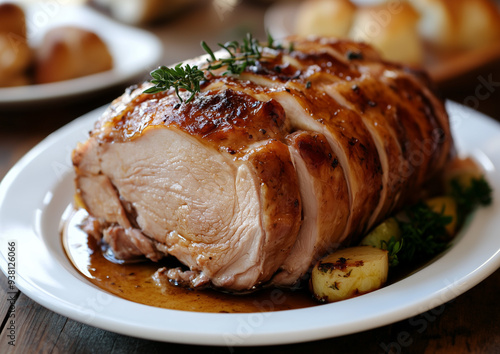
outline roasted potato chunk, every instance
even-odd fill
[[[453,236],[455,234],[457,225],[457,204],[455,200],[451,197],[447,196],[441,196],[426,200],[425,202],[433,212],[438,213],[443,213],[444,216],[448,216],[452,218],[451,222],[445,226],[446,231],[449,236]]]
[[[350,298],[379,289],[386,282],[388,273],[388,251],[369,246],[358,246],[335,251],[318,262],[313,269],[310,282],[311,291],[318,300],[324,302],[334,302]]]
[[[397,220],[393,217],[387,219],[381,223],[376,227],[367,235],[360,241],[360,246],[371,246],[379,248],[383,248],[382,241],[387,243],[394,237],[396,241],[400,241],[402,233]]]

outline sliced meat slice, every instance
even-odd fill
[[[294,52],[290,55],[296,55],[302,53],[314,53],[323,52],[333,57],[338,61],[346,65],[355,72],[359,71],[359,67],[363,67],[370,63],[375,63],[379,64],[381,61],[381,56],[373,47],[365,43],[351,42],[353,41],[324,37],[308,37],[307,39],[299,36],[292,36],[286,39],[288,43],[293,43]],[[390,64],[384,63],[385,67]],[[355,76],[360,75],[357,72]],[[333,67],[335,65],[329,65]]]
[[[420,142],[417,147],[429,160],[429,165],[427,171],[426,179],[432,178],[433,174],[440,173],[451,156],[455,154],[448,116],[445,108],[443,102],[438,99],[424,83],[420,81],[413,75],[406,74],[395,77],[391,75],[385,75],[380,79],[386,81],[393,94],[401,98],[401,105],[403,105],[412,117],[421,117],[419,120],[427,122],[430,126],[425,132],[425,139]]]
[[[319,74],[310,78],[312,84],[317,85],[326,92],[344,107],[352,111],[359,116],[373,137],[381,162],[383,173],[383,187],[379,204],[370,221],[371,226],[376,220],[386,218],[394,208],[401,196],[402,190],[412,175],[407,173],[408,158],[407,154],[408,148],[406,144],[410,137],[418,133],[411,129],[407,133],[408,120],[398,116],[397,103],[393,101],[389,101],[384,93],[384,88],[377,84],[375,79],[368,77],[351,82],[334,82],[327,77]],[[417,182],[415,177],[413,182]]]
[[[133,207],[136,215],[136,223],[144,235],[167,247],[165,252],[176,257],[193,271],[202,273],[211,280],[213,286],[236,291],[247,291],[262,282],[268,281],[287,256],[295,241],[301,221],[301,204],[297,179],[288,148],[283,142],[268,137],[280,138],[283,116],[276,104],[254,100],[244,95],[226,91],[218,93],[206,93],[206,100],[221,101],[219,114],[215,110],[203,117],[197,117],[195,106],[206,104],[203,98],[192,104],[176,106],[166,103],[154,109],[145,101],[121,117],[119,121],[101,122],[93,138],[100,143],[91,144],[96,152],[87,151],[85,156],[98,157],[100,174],[109,179],[121,198]],[[77,182],[96,171],[82,171],[83,166],[93,165],[81,160],[75,162],[82,176],[77,178]],[[243,129],[245,124],[252,124],[252,118],[258,119],[260,113],[269,119],[255,127]],[[225,99],[229,103],[241,99],[237,109],[223,104]],[[265,135],[259,130],[266,127]],[[86,194],[82,197],[87,204]]]
[[[210,285],[210,279],[204,274],[199,272],[193,271],[188,271],[184,270],[179,267],[173,268],[169,268],[163,267],[158,269],[153,276],[153,278],[158,285],[159,285],[163,292],[168,292],[166,288],[172,284],[183,287],[192,288],[199,288]]]
[[[304,278],[312,264],[327,252],[338,248],[346,227],[349,213],[349,196],[343,170],[339,164],[338,159],[331,149],[325,137],[321,134],[312,132],[299,131],[290,135],[287,139],[299,180],[303,209],[303,222],[295,243],[291,252],[282,265],[281,270],[273,279],[273,284],[280,286],[291,286]]]
[[[156,249],[155,244],[151,239],[147,237],[138,229],[130,228],[125,229],[120,226],[111,226],[103,231],[103,240],[109,245],[113,251],[113,255],[116,259],[123,260],[132,260],[142,256],[144,256],[154,261],[158,261],[166,255]]]
[[[290,53],[290,61],[286,55],[276,59],[271,65],[267,65],[264,76],[260,71],[256,74],[245,73],[242,77],[258,86],[267,88],[266,94],[277,101],[282,105],[293,128],[315,131],[324,134],[343,167],[350,194],[351,205],[349,226],[345,230],[344,239],[351,235],[362,234],[390,211],[393,204],[386,201],[387,196],[389,168],[387,154],[382,144],[380,136],[355,112],[338,103],[335,93],[330,93],[324,88],[329,88],[333,82],[347,83],[361,76],[360,70],[352,67],[347,54],[336,51],[327,45],[321,47],[309,42],[301,52]],[[271,68],[280,67],[279,60],[286,61],[285,65],[290,72],[302,73],[292,80],[283,77],[283,69],[276,70]],[[321,78],[324,82],[320,85],[313,85],[313,78]],[[341,48],[347,51],[347,46]],[[296,65],[291,70],[290,65]]]
[[[379,155],[373,137],[361,118],[356,114],[340,105],[331,97],[327,95],[318,87],[297,82],[292,81],[287,84],[287,90],[274,98],[282,104],[288,115],[287,106],[284,100],[280,101],[282,97],[288,94],[301,106],[302,110],[301,114],[296,116],[296,123],[303,125],[310,124],[304,120],[310,121],[312,117],[321,128],[314,130],[323,133],[337,157],[344,171],[351,198],[350,209],[350,221],[345,233],[345,237],[362,233],[372,226],[369,221],[373,214],[375,219],[378,217],[377,210],[383,187],[382,177],[383,173]],[[293,112],[299,112],[295,108]]]
[[[264,93],[281,104],[291,125],[295,129],[313,131],[323,134],[337,157],[345,175],[350,197],[350,209],[348,225],[342,238],[341,242],[351,235],[358,235],[371,226],[368,223],[379,202],[382,188],[382,169],[379,156],[372,137],[359,116],[341,106],[332,98],[303,82],[295,81],[288,81],[285,88],[278,90],[273,87],[274,83],[272,79],[250,74],[243,74],[243,78],[262,86],[267,85],[268,91]],[[236,85],[230,81],[226,81],[226,85]]]
[[[91,211],[90,215],[96,218],[99,223],[116,223],[121,225],[126,228],[131,227],[126,212],[121,203],[117,191],[108,177],[102,173],[99,163],[99,157],[100,146],[98,142],[93,140],[89,140],[84,144],[80,144],[73,154],[72,159],[77,173],[76,182],[78,199],[84,203],[87,210]]]

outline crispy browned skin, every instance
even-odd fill
[[[179,283],[195,286],[210,284],[227,290],[248,291],[268,281],[280,286],[291,286],[303,277],[316,259],[339,246],[353,241],[392,212],[414,198],[421,187],[442,170],[454,150],[448,120],[442,103],[430,92],[424,75],[395,64],[383,62],[371,47],[351,42],[321,39],[306,40],[292,37],[296,50],[268,51],[259,67],[249,67],[240,77],[209,75],[200,92],[191,103],[181,103],[173,91],[150,95],[141,93],[145,86],[130,90],[116,100],[96,124],[89,140],[76,149],[73,158],[77,173],[76,183],[80,195],[90,214],[109,229],[106,234],[123,257],[127,255],[116,241],[130,234],[130,256],[147,252],[155,260],[161,253],[173,255],[190,268],[188,273],[178,270],[161,273]],[[204,59],[195,59],[192,64],[202,64]]]

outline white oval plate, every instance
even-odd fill
[[[0,88],[0,105],[25,104],[70,97],[130,82],[141,75],[146,75],[150,70],[159,65],[163,48],[159,39],[154,35],[146,31],[121,24],[109,18],[86,6],[62,5],[55,1],[51,2],[28,3],[24,6],[26,15],[29,42],[32,47],[36,48],[47,31],[52,28],[64,25],[72,25],[88,29],[98,34],[108,46],[114,61],[114,66],[112,70],[79,78],[52,83],[14,87]]]
[[[12,168],[0,185],[0,266],[5,274],[7,270],[7,243],[12,240],[16,245],[16,286],[30,298],[51,310],[86,324],[127,335],[155,340],[204,345],[264,345],[300,342],[344,335],[370,329],[414,316],[446,302],[470,289],[496,270],[500,264],[499,214],[500,210],[500,124],[468,108],[449,102],[448,106],[452,119],[454,133],[461,152],[474,156],[483,166],[494,191],[494,202],[490,207],[479,210],[455,240],[453,246],[429,265],[400,281],[377,291],[346,301],[309,308],[276,312],[240,314],[227,314],[200,313],[162,309],[138,304],[107,294],[84,279],[72,266],[66,257],[61,244],[59,226],[62,213],[73,198],[73,176],[70,153],[78,141],[85,141],[89,129],[104,109],[93,111],[52,134],[32,150]],[[268,308],[273,306],[272,300],[260,305]]]

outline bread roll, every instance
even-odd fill
[[[32,52],[27,42],[26,35],[26,24],[24,12],[20,7],[12,3],[2,3],[0,6],[0,87],[27,85],[30,81],[27,76],[26,72],[31,63]]]
[[[305,36],[311,35],[315,35],[337,37],[343,38],[347,37],[351,26],[354,15],[357,7],[348,0],[316,0],[303,2],[299,8],[296,25],[296,30],[297,34]]]
[[[409,3],[398,1],[390,1],[379,5],[359,7],[355,16],[349,36],[352,39],[369,43],[379,50],[384,59],[392,61],[398,61],[410,64],[418,64],[422,62],[423,58],[423,46],[418,31],[419,14]]]
[[[96,33],[80,28],[67,26],[65,27],[58,27],[51,30],[46,34],[37,53],[35,69],[35,81],[38,83],[46,83],[71,79],[112,69],[113,63],[113,59],[106,45]]]
[[[11,78],[24,73],[31,62],[31,50],[28,45],[28,44],[23,38],[12,33],[0,32],[0,77],[3,77],[2,83],[7,82],[7,78]],[[6,86],[6,84],[1,84],[1,86]]]
[[[491,0],[411,0],[412,3],[422,16],[422,20],[420,24],[420,31],[423,37],[437,47],[446,50],[452,50],[471,49],[479,47],[492,42],[500,38],[500,13],[497,6]]]
[[[0,32],[7,33],[11,33],[21,37],[26,38],[26,24],[24,12],[20,7],[12,3],[2,3],[0,6]]]

